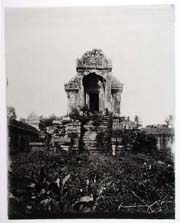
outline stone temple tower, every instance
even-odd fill
[[[68,100],[68,113],[70,113],[73,108],[79,109],[85,106],[92,112],[105,112],[108,108],[108,111],[112,112],[113,114],[120,115],[121,109],[120,111],[121,95],[123,88],[123,84],[118,81],[112,74],[112,67],[111,60],[108,60],[104,55],[101,49],[94,49],[85,53],[80,59],[77,59],[76,68],[77,73],[65,86],[65,90],[67,94]]]

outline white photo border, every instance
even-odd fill
[[[0,3],[0,8],[1,12],[0,21],[1,31],[0,44],[0,196],[1,200],[0,207],[0,223],[9,222],[13,223],[18,222],[37,223],[50,222],[83,222],[85,221],[89,223],[91,222],[98,221],[99,223],[103,223],[104,221],[113,223],[120,222],[132,223],[141,222],[162,222],[160,223],[169,222],[180,222],[180,191],[177,189],[180,188],[180,164],[179,160],[180,154],[180,135],[180,69],[180,4],[178,4],[178,1],[172,0],[120,0],[76,0],[2,0]],[[5,25],[4,16],[6,8],[38,8],[61,7],[67,6],[65,7],[92,6],[110,6],[133,5],[159,5],[162,4],[173,4],[175,7],[175,83],[175,95],[176,99],[175,122],[175,151],[176,173],[176,220],[156,220],[134,219],[66,219],[57,219],[49,220],[51,219],[41,220],[8,220],[7,209],[8,211],[7,194],[8,196],[7,173],[7,133],[6,92],[6,88],[7,82],[5,68],[5,31]]]

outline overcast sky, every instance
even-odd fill
[[[112,72],[124,85],[121,108],[122,115],[129,115],[133,118],[134,115],[139,115],[143,121],[143,124],[149,124],[162,123],[169,114],[174,114],[174,8],[171,6],[155,6],[151,7],[137,6],[127,6],[129,7],[103,8],[62,8],[40,9],[7,9],[5,18],[6,30],[6,71],[8,79],[7,104],[15,107],[18,117],[27,117],[32,111],[39,115],[48,116],[52,114],[59,115],[63,115],[67,113],[67,98],[64,89],[64,84],[76,74],[76,58],[80,58],[83,53],[94,48],[101,48],[107,58],[112,60],[113,69]]]

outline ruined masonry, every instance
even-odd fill
[[[108,131],[110,123],[110,117],[105,113],[110,113],[114,115],[120,116],[120,111],[121,95],[123,88],[123,84],[118,81],[112,74],[112,66],[111,61],[106,58],[101,49],[95,49],[86,52],[80,59],[77,59],[76,65],[76,69],[77,73],[65,86],[65,90],[67,94],[68,102],[68,113],[71,113],[73,109],[80,110],[85,107],[92,113],[90,114],[97,113],[102,114],[102,119],[98,126],[94,126],[93,122],[91,120],[83,126],[83,141],[84,147],[88,149],[92,149],[96,148],[96,140],[97,134],[103,130],[105,135]]]
[[[120,109],[121,95],[123,88],[123,84],[118,81],[111,73],[112,67],[111,61],[106,58],[103,53],[101,49],[93,49],[92,51],[88,51],[80,58],[82,59],[77,59],[76,69],[77,73],[65,86],[65,90],[67,94],[68,100],[68,112],[71,112],[73,108],[79,109],[85,106],[92,112],[103,112],[107,109],[114,114],[120,114]]]

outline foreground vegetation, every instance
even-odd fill
[[[156,155],[133,152],[122,149],[114,156],[107,153],[100,152],[89,154],[85,152],[82,154],[74,154],[63,151],[58,153],[41,151],[32,151],[27,154],[21,154],[11,157],[11,164],[9,172],[9,216],[11,219],[26,218],[51,218],[74,217],[107,217],[130,218],[174,218],[174,210],[175,206],[174,201],[174,165],[172,159],[164,153],[157,152]]]

